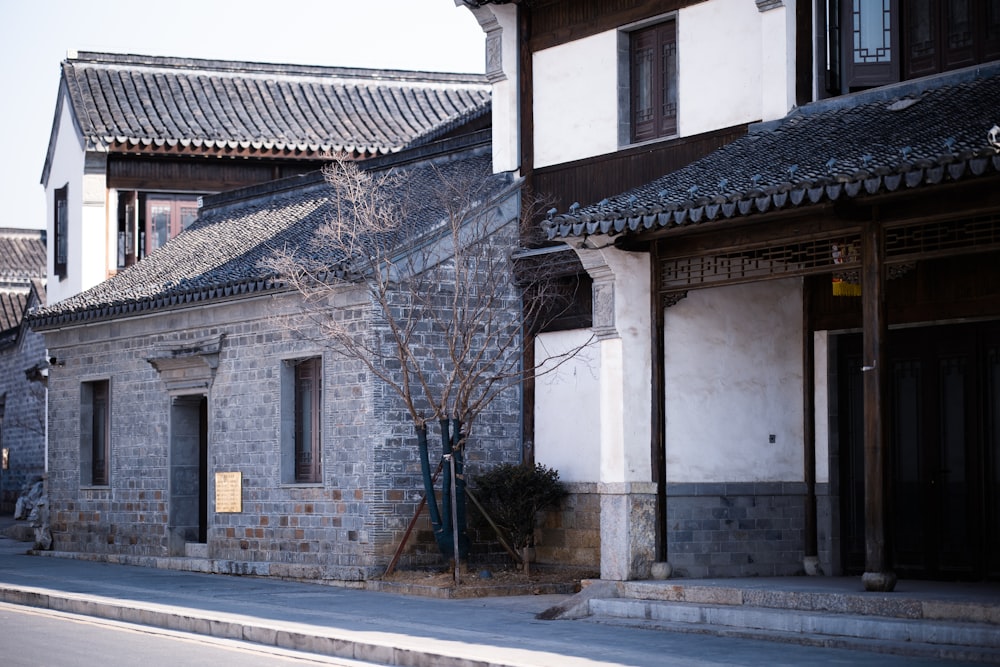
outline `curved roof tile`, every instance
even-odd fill
[[[334,215],[329,186],[318,171],[312,173],[209,197],[196,222],[157,251],[97,286],[53,305],[33,311],[28,318],[31,326],[42,328],[112,318],[120,315],[285,289],[283,284],[268,267],[267,260],[285,248],[305,249],[309,257],[334,268],[348,258],[319,239],[319,228]],[[509,185],[509,175],[492,175],[489,145],[478,143],[453,157],[434,154],[420,162],[406,163],[408,153],[360,164],[364,169],[404,169],[406,176],[397,196],[422,202],[420,208],[408,212],[407,222],[418,231],[446,218],[434,195],[450,173],[485,179],[494,195]]]
[[[798,109],[779,121],[760,124],[746,135],[691,164],[641,186],[565,214],[554,215],[542,224],[550,240],[598,234],[625,234],[751,215],[777,209],[919,187],[1000,171],[1000,146],[991,145],[987,133],[1000,122],[1000,62],[953,73],[815,103]]]
[[[315,153],[335,149],[368,154],[392,153],[442,133],[441,128],[454,126],[457,121],[487,114],[490,107],[490,87],[484,75],[473,75],[269,64],[82,52],[62,62],[62,76],[81,130],[91,148],[113,149],[117,146],[200,146],[206,149],[223,149],[243,145],[278,150],[297,150]]]

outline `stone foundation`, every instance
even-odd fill
[[[747,483],[695,483],[667,484],[667,536],[668,558],[674,569],[673,577],[716,577],[781,576],[803,574],[805,485],[799,482]]]

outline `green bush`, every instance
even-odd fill
[[[500,529],[506,533],[512,547],[519,552],[525,547],[534,545],[534,530],[537,512],[556,504],[568,494],[559,479],[558,472],[541,464],[531,465],[501,464],[484,473],[473,478],[474,494]]]

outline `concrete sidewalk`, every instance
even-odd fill
[[[571,667],[693,665],[704,667],[716,665],[911,665],[958,664],[858,651],[810,647],[755,640],[658,631],[578,621],[541,621],[534,615],[568,598],[558,595],[443,600],[258,578],[216,575],[25,555],[28,544],[0,536],[0,601],[280,647],[386,665],[453,667]]]

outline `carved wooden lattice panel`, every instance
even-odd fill
[[[839,270],[857,269],[860,265],[861,246],[859,234],[850,234],[833,238],[776,244],[716,254],[668,259],[661,262],[661,291],[668,292],[692,288],[751,282],[762,280],[833,272]]]
[[[929,221],[886,229],[886,261],[891,262],[995,250],[1000,248],[1000,213],[990,213],[956,220],[945,220]]]
[[[850,233],[832,237],[802,241],[781,241],[717,253],[666,259],[660,262],[660,290],[664,297],[690,289],[826,273],[856,276],[861,263],[861,243],[859,233]],[[1000,211],[957,219],[922,221],[887,226],[885,232],[885,260],[890,274],[910,268],[917,260],[1000,250]]]

